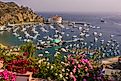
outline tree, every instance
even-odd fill
[[[34,54],[36,50],[35,44],[34,46],[33,42],[26,42],[26,43],[20,46],[20,50],[24,53],[28,53],[28,57],[27,55],[28,59],[29,57],[33,57]]]

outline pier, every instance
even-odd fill
[[[80,21],[63,21],[62,25],[63,24],[67,24],[71,26],[78,24],[85,26],[86,25],[91,25],[89,23]]]

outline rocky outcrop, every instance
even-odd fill
[[[12,2],[5,2],[7,3],[3,2],[0,1],[0,26],[8,24],[8,23],[13,24],[21,23],[28,22],[38,22],[43,23],[44,19],[43,17],[39,16],[35,13],[29,8],[28,7],[18,6],[16,3]]]

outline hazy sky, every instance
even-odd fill
[[[22,5],[23,5],[27,6],[31,8],[35,11],[46,12],[54,12],[52,11],[57,12],[121,12],[121,0],[1,0],[4,1],[14,1],[19,4]]]

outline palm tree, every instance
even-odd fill
[[[29,57],[33,57],[34,54],[36,50],[36,48],[32,41],[28,42],[26,42],[26,43],[20,46],[20,50],[23,52],[25,52],[29,54],[28,57],[29,59]]]

